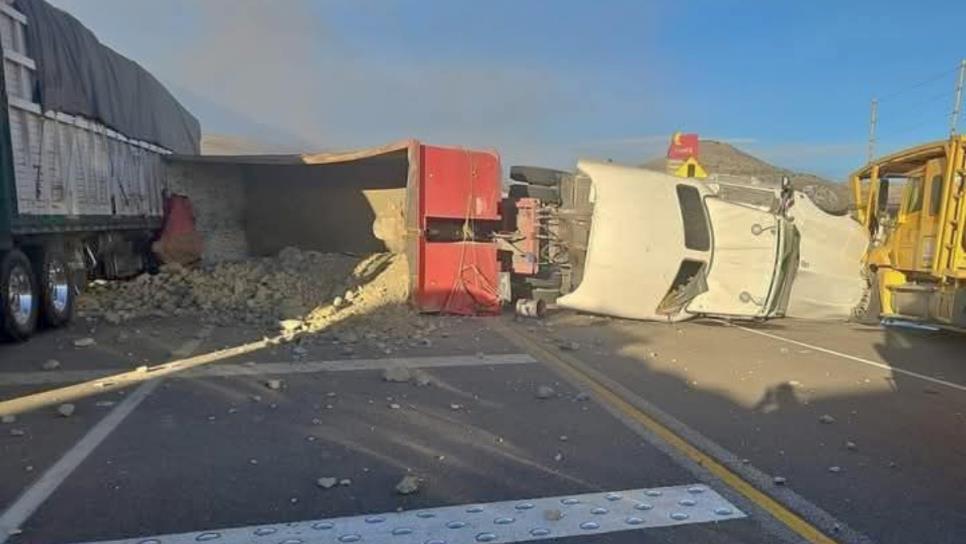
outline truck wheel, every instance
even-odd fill
[[[562,203],[559,189],[555,187],[551,187],[535,185],[517,184],[511,184],[508,191],[508,195],[511,200],[515,200],[521,198],[536,198],[543,204],[554,204],[558,205]]]
[[[37,325],[39,304],[37,284],[29,260],[20,250],[13,250],[0,257],[0,333],[11,340],[20,341],[27,339],[35,330]]]
[[[43,250],[38,261],[39,267],[37,278],[40,294],[41,310],[40,315],[43,322],[46,326],[55,328],[65,325],[72,317],[75,295],[75,291],[71,276],[65,257],[61,251],[47,248]]]
[[[523,280],[532,288],[535,289],[549,289],[560,290],[562,283],[562,279],[560,273],[555,272],[543,277],[528,277]]]
[[[511,166],[510,171],[510,178],[515,181],[532,185],[555,187],[560,187],[562,180],[573,175],[572,173],[548,168],[529,166]]]

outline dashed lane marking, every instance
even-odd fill
[[[9,537],[18,533],[19,528],[62,483],[115,428],[155,389],[159,382],[151,381],[141,385],[113,410],[96,424],[92,429],[34,483],[0,516],[0,544],[4,544]]]
[[[614,532],[743,519],[745,514],[706,485],[680,486],[593,493],[455,506],[268,525],[260,525],[108,541],[88,544],[195,544],[209,541],[221,544],[246,544],[257,541],[305,544],[369,542],[400,544],[466,544],[486,542],[512,543],[571,537],[600,535]]]
[[[10,537],[19,534],[21,525],[41,506],[74,471],[141,402],[159,385],[160,380],[151,380],[140,385],[92,428],[68,451],[36,481],[21,494],[0,516],[0,544],[5,544]],[[183,352],[188,354],[199,346],[201,341],[210,334],[211,328],[205,328],[197,336],[179,348]],[[0,413],[5,413],[1,406]]]

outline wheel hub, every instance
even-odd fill
[[[28,272],[23,268],[19,266],[15,266],[12,270],[9,278],[8,295],[8,301],[7,301],[11,316],[17,325],[24,326],[29,323],[34,303],[34,297]]]
[[[69,288],[68,275],[65,266],[60,262],[53,262],[48,266],[47,277],[47,290],[51,298],[50,302],[54,310],[58,313],[64,312],[67,306],[69,298]]]

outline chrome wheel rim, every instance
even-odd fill
[[[28,272],[22,266],[15,266],[11,271],[9,278],[8,291],[8,306],[11,316],[16,324],[22,327],[27,325],[30,320],[34,303],[34,299]]]
[[[50,295],[52,308],[58,313],[63,313],[67,307],[69,298],[69,287],[68,276],[66,268],[61,262],[55,261],[48,266],[47,277],[47,291]]]

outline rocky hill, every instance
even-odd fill
[[[783,176],[788,176],[794,189],[807,193],[820,207],[834,213],[843,213],[848,206],[849,198],[846,186],[809,173],[797,172],[771,164],[737,148],[729,144],[713,140],[701,140],[699,162],[709,173],[754,178],[764,185],[779,185]],[[654,158],[640,165],[646,168],[664,171],[666,158]]]

